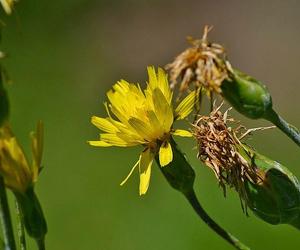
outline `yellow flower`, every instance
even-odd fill
[[[3,177],[6,186],[15,192],[21,193],[25,193],[29,187],[32,187],[37,180],[41,167],[41,162],[43,146],[43,141],[42,124],[40,121],[38,124],[36,133],[31,133],[33,161],[31,165],[29,165],[28,161],[22,149],[18,143],[16,137],[12,133],[9,127],[5,126],[1,128],[0,145],[0,173]]]
[[[7,14],[11,14],[12,10],[15,0],[0,0],[1,4],[2,4],[3,8]]]
[[[162,167],[167,165],[173,160],[173,154],[171,146],[169,141],[172,134],[185,137],[193,136],[189,131],[178,129],[173,129],[173,121],[183,119],[189,115],[193,108],[195,97],[195,92],[190,93],[174,110],[172,104],[172,97],[173,93],[170,89],[166,74],[160,67],[156,73],[154,67],[148,67],[148,72],[149,80],[146,88],[143,92],[141,88],[138,84],[129,83],[124,80],[117,82],[107,94],[110,104],[105,103],[108,115],[105,119],[93,115],[91,122],[97,127],[106,133],[100,133],[100,141],[89,141],[90,145],[104,147],[113,146],[126,147],[138,145],[143,145],[144,149],[140,155],[139,159],[121,185],[125,183],[137,166],[140,174],[140,182],[139,191],[140,195],[145,194],[148,188],[151,174],[151,167],[156,154],[159,154],[159,162]],[[118,119],[113,119],[111,113]]]

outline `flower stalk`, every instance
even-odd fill
[[[27,249],[26,244],[26,240],[24,226],[23,220],[24,216],[22,213],[22,212],[18,203],[16,199],[15,204],[16,208],[16,212],[18,219],[18,226],[17,230],[18,232],[19,244],[20,250],[25,250]]]
[[[279,115],[272,109],[266,114],[265,119],[269,120],[271,122],[275,125],[290,138],[299,146],[300,146],[300,133],[298,129],[292,125],[288,123]]]
[[[250,249],[232,235],[225,230],[214,221],[206,212],[201,205],[195,194],[193,186],[195,177],[195,172],[187,161],[186,156],[182,153],[173,139],[171,139],[171,143],[174,157],[172,162],[168,165],[164,167],[160,167],[160,169],[167,180],[171,186],[175,189],[179,191],[184,195],[199,217],[216,233],[230,244],[237,249],[241,250],[245,250]],[[156,161],[159,166],[159,161],[156,156]]]
[[[250,250],[250,248],[245,245],[235,237],[231,234],[226,231],[221,227],[208,215],[199,202],[193,189],[189,191],[190,192],[184,193],[184,195],[195,211],[200,218],[215,232],[221,237],[234,247],[237,249],[242,250]]]
[[[4,184],[3,177],[0,176],[0,213],[2,228],[4,240],[5,250],[16,250],[16,246],[14,237],[12,224],[10,212],[7,198],[5,186]]]

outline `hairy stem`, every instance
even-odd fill
[[[5,248],[5,250],[16,250],[16,246],[14,237],[12,224],[11,219],[8,202],[4,182],[2,177],[0,175],[0,215],[3,233]]]
[[[298,129],[288,123],[272,109],[272,110],[269,111],[265,117],[265,119],[269,120],[271,122],[275,125],[289,137],[299,146],[300,146],[300,133]]]
[[[208,215],[199,202],[194,191],[195,190],[192,190],[185,193],[184,194],[187,199],[192,207],[193,207],[195,211],[202,220],[215,232],[221,237],[237,249],[242,250],[250,250],[250,248],[245,245],[232,235],[231,234],[227,232],[221,227]]]
[[[20,247],[21,250],[25,250],[27,249],[26,244],[25,230],[24,229],[23,216],[22,212],[20,208],[17,200],[15,201],[16,205],[16,209],[18,220],[18,235]]]

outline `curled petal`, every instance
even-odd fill
[[[140,161],[139,159],[130,171],[126,178],[121,182],[120,186],[124,185],[132,174],[133,172],[139,164],[139,160]]]

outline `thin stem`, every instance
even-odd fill
[[[4,182],[2,177],[0,175],[0,213],[1,221],[3,232],[4,242],[5,246],[5,250],[16,250],[16,246],[14,237],[12,224],[11,219],[8,202]]]
[[[210,94],[210,112],[212,112],[214,107],[214,96],[212,91]]]
[[[208,215],[199,202],[194,191],[195,190],[192,190],[185,193],[184,194],[187,199],[195,211],[204,222],[214,231],[221,237],[237,249],[242,250],[250,250],[250,248],[246,246],[236,238],[234,236],[227,232],[222,228]]]
[[[271,122],[275,125],[289,137],[299,146],[300,146],[300,133],[297,128],[296,128],[288,123],[272,109],[268,112],[265,118]]]
[[[16,211],[18,219],[18,227],[17,232],[18,230],[18,235],[20,247],[21,250],[25,250],[27,249],[26,244],[25,230],[24,229],[23,216],[22,211],[21,211],[17,200],[15,201],[16,207]]]
[[[45,240],[44,239],[40,239],[36,241],[38,246],[38,249],[41,250],[45,250],[46,249],[45,246]]]

